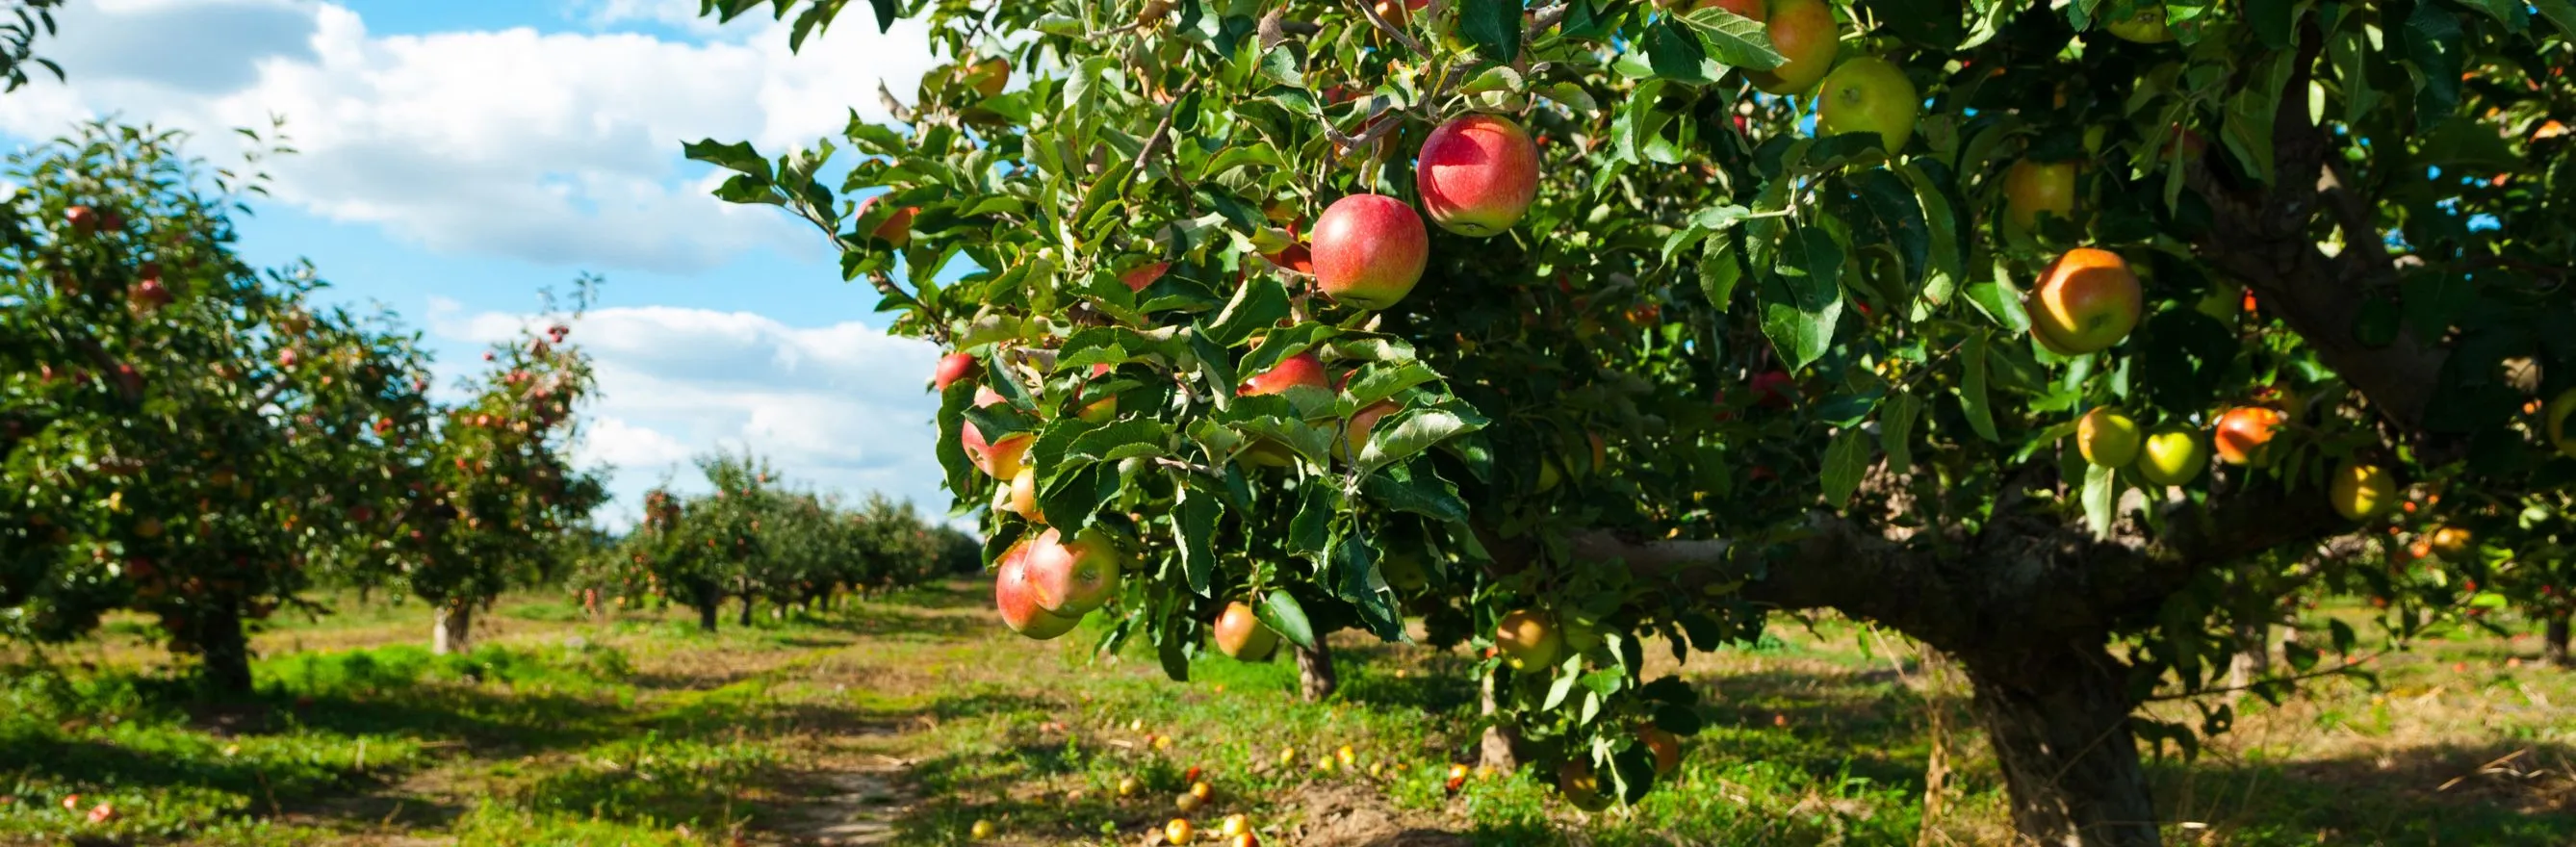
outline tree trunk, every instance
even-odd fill
[[[1506,773],[1518,770],[1517,733],[1513,728],[1498,724],[1485,727],[1480,739],[1479,764]],[[1494,677],[1488,674],[1480,683],[1480,715],[1491,716],[1499,710],[1494,690]]]
[[[2160,840],[2152,798],[2141,767],[2130,722],[2133,703],[2124,689],[2127,668],[2097,644],[2031,654],[1973,654],[1962,658],[1974,691],[1974,708],[1997,755],[2009,790],[2012,818],[2022,841],[2047,847],[2154,847]]]
[[[746,593],[740,596],[741,604],[738,620],[738,625],[742,627],[750,627],[753,621],[754,596]]]
[[[432,639],[433,653],[437,655],[461,654],[471,650],[472,603],[464,601],[451,601],[435,606]]]
[[[2565,667],[2576,667],[2576,662],[2572,662],[2569,649],[2571,629],[2571,614],[2562,612],[2549,619],[2546,623],[2543,641],[2543,660]]]
[[[1329,646],[1319,635],[1316,647],[1311,650],[1291,645],[1299,671],[1301,697],[1308,702],[1320,702],[1330,696],[1338,687]]]
[[[2239,693],[2256,681],[2268,675],[2271,650],[2270,638],[2272,626],[2263,622],[2240,621],[2233,627],[2237,650],[2231,660],[2227,686]]]
[[[695,594],[697,601],[693,604],[699,613],[701,631],[709,633],[716,632],[723,596],[714,585],[703,585]]]
[[[246,694],[253,690],[252,676],[248,664],[250,653],[239,610],[230,603],[209,604],[192,622],[192,640],[199,650],[201,661],[201,680],[212,691],[224,694]]]

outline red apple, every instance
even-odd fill
[[[139,281],[129,293],[129,301],[137,311],[148,314],[171,302],[173,298],[166,286],[156,277],[146,277]]]
[[[1486,237],[1511,229],[1535,198],[1539,173],[1539,152],[1521,126],[1498,115],[1475,113],[1450,120],[1433,131],[1423,144],[1418,159],[1417,182],[1425,213],[1440,227],[1464,236]]]
[[[1381,401],[1357,412],[1351,417],[1346,427],[1339,457],[1348,462],[1356,462],[1367,444],[1374,425],[1381,418],[1398,408],[1393,402]]]
[[[2061,255],[2049,265],[2026,300],[2035,338],[2052,351],[2070,355],[2098,352],[2119,343],[2136,327],[2144,308],[2138,279],[2118,254],[2096,248],[2075,248]]]
[[[870,232],[873,237],[884,240],[899,248],[908,244],[911,225],[918,210],[912,207],[906,207],[894,213]],[[856,209],[856,215],[864,218],[883,195],[878,195],[863,199]]]
[[[1261,396],[1277,394],[1299,385],[1329,390],[1327,373],[1319,358],[1311,351],[1283,359],[1269,369],[1246,380],[1238,389],[1238,396]]]
[[[1276,647],[1277,635],[1260,622],[1249,605],[1240,600],[1228,604],[1214,623],[1215,641],[1220,651],[1226,655],[1243,661],[1264,661]]]
[[[1766,408],[1779,409],[1789,408],[1794,402],[1798,394],[1794,378],[1782,371],[1774,370],[1756,374],[1750,381],[1750,387],[1755,397],[1756,405]]]
[[[2216,424],[2213,439],[2216,454],[2221,461],[2233,465],[2261,464],[2264,460],[2264,450],[2283,421],[2281,413],[2268,407],[2250,406],[2231,409],[2220,416]]]
[[[1747,77],[1758,90],[1777,95],[1799,95],[1814,87],[1829,71],[1839,50],[1839,29],[1831,6],[1821,0],[1775,0],[1765,17],[1766,34],[1776,51],[1787,60],[1781,65],[1768,71],[1747,71]]]
[[[95,233],[100,227],[100,215],[92,208],[81,204],[66,208],[65,217],[75,234],[85,236]]]
[[[1024,541],[1004,553],[999,563],[996,582],[996,602],[998,611],[1007,625],[1017,633],[1038,640],[1052,639],[1068,632],[1078,623],[1078,616],[1064,616],[1051,613],[1039,606],[1027,566],[1029,543]]]
[[[1024,566],[1038,606],[1043,610],[1074,618],[1104,604],[1118,589],[1123,568],[1121,553],[1109,537],[1095,530],[1086,530],[1069,543],[1063,540],[1060,531],[1051,527],[1031,542],[1025,556]]]
[[[966,378],[974,372],[978,363],[974,357],[965,353],[952,353],[942,358],[935,367],[933,383],[935,389],[943,391],[950,385],[960,379]]]
[[[1312,259],[1319,288],[1334,300],[1364,309],[1384,309],[1400,301],[1418,282],[1427,263],[1428,239],[1421,218],[1411,207],[1394,198],[1373,194],[1356,194],[1339,199],[1318,218],[1312,237]]]

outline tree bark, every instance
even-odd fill
[[[191,639],[199,651],[201,662],[201,680],[210,690],[225,694],[246,694],[253,690],[252,674],[248,666],[250,652],[239,609],[230,603],[212,603],[191,622],[194,632]]]
[[[704,585],[694,593],[697,601],[693,604],[699,613],[701,631],[713,634],[717,629],[723,595],[712,585]]]
[[[2231,660],[2227,686],[2240,692],[2269,673],[2271,625],[2265,623],[2249,621],[2240,621],[2233,627],[2237,650]]]
[[[1518,770],[1517,731],[1500,723],[1485,727],[1480,739],[1479,764],[1506,773]],[[1480,714],[1490,717],[1499,710],[1494,690],[1494,678],[1489,674],[1480,683]]]
[[[741,604],[738,620],[738,626],[749,628],[753,621],[754,596],[748,593],[740,596]]]
[[[2576,661],[2571,661],[2570,651],[2571,617],[2569,613],[2562,612],[2549,619],[2546,623],[2543,641],[2543,656],[2545,661],[2564,667],[2576,667]]]
[[[2150,791],[2138,757],[2129,715],[2134,705],[2125,688],[2128,669],[2098,644],[2049,648],[2037,653],[1971,655],[1963,662],[1974,691],[1974,709],[1996,753],[2007,784],[2014,825],[2024,842],[2053,847],[2155,847],[2160,839]]]
[[[432,645],[433,653],[437,655],[461,654],[471,650],[472,603],[462,601],[451,601],[438,605],[434,610]]]
[[[1332,662],[1330,647],[1319,636],[1315,649],[1291,646],[1298,667],[1301,697],[1308,702],[1321,702],[1337,690],[1338,682]]]

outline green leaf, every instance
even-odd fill
[[[1788,370],[1800,369],[1820,358],[1829,345],[1844,304],[1839,283],[1843,255],[1839,246],[1821,226],[1810,226],[1794,231],[1782,241],[1779,267],[1764,275],[1759,293],[1763,329]]]
[[[2464,33],[2455,14],[2442,4],[2428,1],[2417,3],[2402,27],[2402,42],[2405,55],[2414,66],[2417,91],[2416,111],[2418,127],[2431,127],[2449,118],[2457,109],[2461,94],[2461,76],[2467,52]]]
[[[1966,292],[1971,303],[1997,325],[2015,335],[2029,331],[2031,324],[2018,289],[2010,284],[2005,262],[1999,256],[1994,267],[1994,277],[1969,284]]]
[[[1893,172],[1883,168],[1872,168],[1853,179],[1865,207],[1892,241],[1892,246],[1905,264],[1908,281],[1921,283],[1929,270],[1929,255],[1932,245],[1924,208],[1910,187]]]
[[[2295,66],[2295,53],[2279,52],[2254,67],[2246,86],[2228,98],[2220,135],[2223,142],[2251,174],[2267,183],[2274,177],[2273,144],[2274,120]],[[2456,98],[2456,79],[2452,84],[2454,102]]]
[[[1112,462],[1136,456],[1165,456],[1171,432],[1163,422],[1149,418],[1136,417],[1116,421],[1075,438],[1060,459],[1065,463]]]
[[[1363,483],[1361,492],[1363,496],[1383,507],[1414,513],[1445,522],[1463,522],[1470,517],[1469,507],[1450,484],[1433,474],[1419,463],[1389,467],[1369,476]]]
[[[1474,45],[1481,56],[1496,63],[1509,64],[1516,60],[1520,51],[1522,33],[1520,28],[1524,10],[1523,0],[1461,0],[1457,27],[1458,33]]]
[[[1364,471],[1406,459],[1444,441],[1482,429],[1488,421],[1461,403],[1445,406],[1423,407],[1393,413],[1375,424],[1356,464]]]
[[[1392,592],[1377,569],[1374,552],[1363,534],[1352,533],[1337,540],[1331,548],[1328,565],[1339,577],[1337,594],[1353,606],[1370,632],[1387,641],[1398,641],[1404,638],[1403,621],[1393,602]]]
[[[1705,50],[1727,66],[1752,70],[1771,70],[1785,63],[1786,58],[1774,48],[1763,24],[1710,4],[1681,16],[1679,20],[1697,35]]]
[[[1648,26],[1645,38],[1646,53],[1651,69],[1660,77],[1691,83],[1706,83],[1714,80],[1723,73],[1723,67],[1712,60],[1706,52],[1705,42],[1692,31],[1669,18]]]
[[[1291,312],[1286,292],[1275,276],[1264,274],[1248,279],[1210,324],[1200,331],[1202,336],[1222,347],[1231,347],[1241,343],[1254,333],[1276,325]]]
[[[1192,642],[1181,637],[1176,630],[1185,624],[1185,619],[1177,614],[1166,615],[1162,624],[1155,629],[1158,662],[1169,680],[1186,683],[1189,671],[1188,649]]]
[[[1054,473],[1042,488],[1039,498],[1040,508],[1052,524],[1069,533],[1089,526],[1101,507],[1115,498],[1120,488],[1121,479],[1114,466],[1094,464],[1074,471]]]
[[[753,178],[764,184],[773,181],[771,166],[748,142],[722,144],[709,139],[683,144],[684,156],[689,159],[709,163]]]
[[[2576,40],[2576,3],[2572,3],[2568,0],[2529,0],[2533,9],[2556,25],[2570,40]]]
[[[870,4],[881,33],[886,33],[897,19],[898,15],[896,0],[870,0]]]
[[[1922,400],[1908,392],[1898,392],[1888,397],[1880,409],[1880,437],[1882,450],[1887,455],[1890,471],[1899,474],[1910,472],[1913,464],[1911,453],[1911,434],[1921,412]]]
[[[2246,0],[2243,12],[2244,18],[2268,50],[2286,50],[2291,47],[2298,13],[2304,4],[2295,0]]]
[[[1979,436],[1989,441],[2000,442],[1988,398],[1988,336],[1983,332],[1974,332],[1963,342],[1960,386],[1958,390],[1963,409],[1972,427]]]
[[[1355,408],[1363,408],[1412,387],[1439,380],[1439,375],[1418,361],[1407,361],[1391,366],[1373,364],[1362,368],[1346,390]]]
[[[2108,539],[2116,516],[2115,510],[2118,490],[2114,468],[2086,463],[2085,476],[2080,497],[2087,525],[2097,539]]]
[[[1195,492],[1185,484],[1177,488],[1177,520],[1173,521],[1175,542],[1187,581],[1192,591],[1202,596],[1209,596],[1211,579],[1216,567],[1213,543],[1223,508],[1217,499],[1203,492]]]
[[[1713,308],[1721,313],[1725,312],[1730,302],[1732,293],[1744,274],[1743,262],[1733,234],[1721,232],[1707,239],[1699,267],[1699,279],[1702,291]]]
[[[1913,160],[1897,164],[1897,172],[1914,192],[1928,236],[1928,246],[1921,288],[1911,318],[1918,321],[1929,316],[1931,309],[1946,305],[1966,277],[1964,257],[1966,250],[1949,196],[1938,182],[1925,173]]]
[[[1848,427],[1839,432],[1830,443],[1825,454],[1822,481],[1823,490],[1828,506],[1839,509],[1847,504],[1868,469],[1870,457],[1867,433],[1861,427]]]
[[[1298,600],[1284,589],[1273,589],[1253,609],[1256,618],[1291,644],[1310,650],[1316,647],[1316,637],[1307,615]]]

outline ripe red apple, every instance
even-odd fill
[[[1050,528],[1032,540],[1026,553],[1024,566],[1038,606],[1046,611],[1074,618],[1104,604],[1118,590],[1124,565],[1121,553],[1110,538],[1096,530],[1086,530],[1067,543],[1058,529]]]
[[[1160,279],[1169,268],[1169,262],[1153,262],[1123,272],[1120,277],[1122,283],[1133,292],[1140,292]]]
[[[1864,132],[1878,133],[1886,150],[1892,153],[1902,150],[1911,137],[1919,118],[1921,98],[1915,86],[1896,65],[1878,57],[1860,57],[1844,63],[1825,78],[1818,100],[1817,134],[1821,137]]]
[[[65,212],[66,219],[75,234],[83,236],[91,235],[99,229],[100,217],[96,210],[84,205],[75,205],[67,208]]]
[[[1639,741],[1647,747],[1653,756],[1657,776],[1669,775],[1679,764],[1681,752],[1678,737],[1672,733],[1655,726],[1649,725],[1639,729]]]
[[[978,366],[978,362],[972,355],[960,352],[946,355],[936,365],[933,382],[934,389],[943,391],[951,384],[972,374]]]
[[[1334,300],[1364,309],[1384,309],[1402,300],[1419,280],[1427,263],[1428,239],[1420,216],[1409,206],[1394,198],[1373,194],[1355,194],[1336,201],[1317,219],[1312,238],[1312,259],[1319,288]]]
[[[1746,77],[1757,89],[1774,95],[1792,95],[1804,93],[1826,76],[1839,49],[1839,31],[1831,7],[1822,0],[1780,0],[1772,4],[1765,19],[1767,36],[1774,47],[1786,60],[1782,65],[1767,71],[1748,71]]]
[[[1400,3],[1395,0],[1376,0],[1373,7],[1377,14],[1391,24],[1400,28],[1408,25],[1411,12],[1418,11],[1428,7],[1430,0],[1404,0]]]
[[[2014,163],[2005,173],[2003,185],[2007,222],[2026,231],[2036,227],[2039,213],[2044,211],[2061,218],[2072,218],[2075,201],[2076,162],[2040,162],[2024,159]]]
[[[137,311],[147,314],[155,312],[172,301],[172,295],[158,277],[144,277],[129,291],[129,302]]]
[[[1214,623],[1214,637],[1219,650],[1229,657],[1244,661],[1262,661],[1267,659],[1276,647],[1277,635],[1260,622],[1249,605],[1239,600],[1228,604]]]
[[[1551,668],[1562,657],[1563,643],[1562,635],[1555,622],[1544,613],[1535,610],[1523,609],[1507,613],[1497,622],[1496,643],[1515,669]]]
[[[2037,340],[2053,351],[2068,355],[2098,352],[2117,344],[2133,330],[2143,312],[2143,299],[2137,278],[2118,254],[2096,248],[2075,248],[2059,256],[2044,270],[2038,285],[2028,295],[2026,305]]]
[[[1488,237],[1511,229],[1535,198],[1539,174],[1539,152],[1522,127],[1505,117],[1475,112],[1449,121],[1436,128],[1422,145],[1418,159],[1417,182],[1424,210],[1434,223],[1452,232],[1473,237]]]
[[[2213,438],[2216,454],[2221,461],[2233,465],[2263,464],[2264,452],[2276,429],[2284,420],[2278,411],[2267,407],[2253,406],[2234,408],[2221,415],[2216,424]]]
[[[1329,391],[1327,373],[1318,356],[1312,352],[1305,352],[1281,360],[1269,369],[1246,380],[1238,387],[1237,396],[1262,396],[1282,393],[1292,387],[1301,385]]]
[[[873,237],[886,241],[899,249],[908,243],[912,222],[918,210],[912,207],[906,207],[894,213],[876,227],[871,233]],[[864,218],[883,195],[878,195],[863,199],[856,209],[857,216]]]
[[[998,610],[1007,625],[1017,633],[1038,640],[1052,639],[1072,630],[1078,622],[1078,616],[1064,616],[1048,612],[1037,603],[1037,593],[1027,569],[1029,544],[1023,540],[1004,553],[999,563],[996,581],[996,602]]]
[[[1754,375],[1749,382],[1757,406],[1774,409],[1785,409],[1793,405],[1798,393],[1794,378],[1783,371],[1773,370]]]
[[[298,360],[297,351],[293,348],[288,348],[281,351],[276,358],[277,364],[281,367],[294,367]]]

